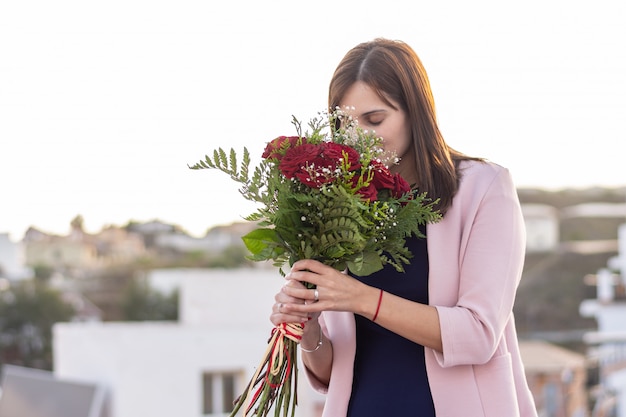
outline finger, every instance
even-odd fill
[[[293,304],[300,304],[304,303],[304,300],[300,298],[293,295],[288,294],[287,292],[281,291],[280,293],[276,294],[275,299],[276,303]]]
[[[303,260],[296,261],[292,267],[292,271],[297,270],[295,271],[300,271],[307,270],[316,273],[321,273],[324,269],[328,267],[328,266],[318,261],[310,259],[305,259]]]
[[[310,304],[318,302],[323,297],[319,294],[323,294],[323,290],[320,286],[313,289],[289,287],[283,289],[283,293],[287,295],[291,299],[296,299],[301,301],[295,304]],[[282,299],[277,301],[282,301]]]
[[[300,317],[304,317],[307,319],[317,317],[322,311],[329,310],[334,310],[331,304],[320,302],[316,303],[312,302],[305,304],[293,304],[289,306],[289,314],[296,315]]]
[[[302,289],[306,288],[301,281],[296,280],[288,278],[287,279],[286,283],[285,281],[284,287],[300,288]]]
[[[314,286],[321,285],[323,279],[323,275],[309,270],[293,270],[285,277],[289,279],[288,283],[289,282],[295,282],[299,283],[299,286],[293,284],[289,284],[289,287],[296,288],[307,288],[302,283],[308,283]]]
[[[303,305],[302,303],[292,304],[285,303],[281,302],[274,303],[272,310],[272,316],[275,316],[283,322],[300,322],[305,321],[309,319],[310,314],[306,312],[299,311],[294,307],[299,305]]]
[[[309,289],[305,290],[307,295],[304,304],[307,304],[316,303],[320,301],[320,290],[319,288],[315,288],[313,289]]]

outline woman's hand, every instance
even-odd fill
[[[443,352],[439,316],[435,307],[411,301],[386,292],[382,293],[379,289],[364,284],[352,277],[314,260],[300,260],[294,264],[290,273],[286,276],[287,282],[276,296],[276,303],[271,317],[274,324],[285,322],[299,322],[304,323],[311,318],[315,318],[323,311],[343,311],[358,314],[371,320],[378,313],[375,323],[416,343]],[[307,340],[307,347],[314,344],[313,332],[317,329],[317,320],[309,326],[304,326],[303,340]],[[317,302],[315,290],[306,288],[301,282],[307,282],[315,285],[317,292]]]
[[[307,301],[306,299],[297,297],[289,294],[290,289],[306,290],[306,288],[301,282],[293,280],[288,280],[282,288],[280,292],[275,295],[275,303],[270,316],[270,320],[274,325],[278,325],[282,323],[303,323],[313,318],[313,315],[305,312],[300,312],[294,311],[287,306],[300,305],[304,305]]]
[[[287,317],[291,319],[298,318],[306,320],[317,316],[322,311],[345,311],[360,314],[371,318],[374,312],[379,291],[362,283],[356,279],[331,267],[314,260],[300,260],[295,263],[290,272],[286,277],[287,283],[276,297],[277,304],[276,309],[281,311],[281,315],[271,315],[277,319],[286,321]],[[306,282],[315,285],[315,289],[307,289],[301,282]]]

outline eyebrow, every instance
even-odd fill
[[[382,112],[387,112],[387,110],[383,109],[376,109],[364,113],[359,116],[361,117],[368,116],[374,114]]]

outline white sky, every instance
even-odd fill
[[[442,131],[451,145],[466,153],[486,157],[510,168],[518,185],[549,188],[625,185],[626,89],[626,1],[531,0],[510,5],[501,1],[284,1],[197,1],[111,0],[104,2],[78,0],[0,0],[0,230],[18,241],[30,225],[48,232],[66,234],[72,217],[83,215],[87,231],[97,232],[103,225],[157,219],[178,224],[194,235],[201,235],[211,226],[233,222],[254,210],[238,193],[236,184],[219,171],[193,171],[186,168],[217,147],[247,148],[258,157],[267,141],[282,134],[293,134],[291,114],[306,121],[325,107],[328,81],[339,59],[354,45],[378,36],[406,40],[420,55],[431,78]]]

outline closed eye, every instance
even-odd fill
[[[361,120],[367,125],[374,127],[375,126],[380,126],[384,121],[386,116],[384,110],[376,110],[374,111],[365,113],[361,116]]]
[[[375,127],[380,126],[383,122],[384,121],[383,119],[379,119],[371,120],[368,119],[363,122],[365,122],[364,124],[368,127]]]

